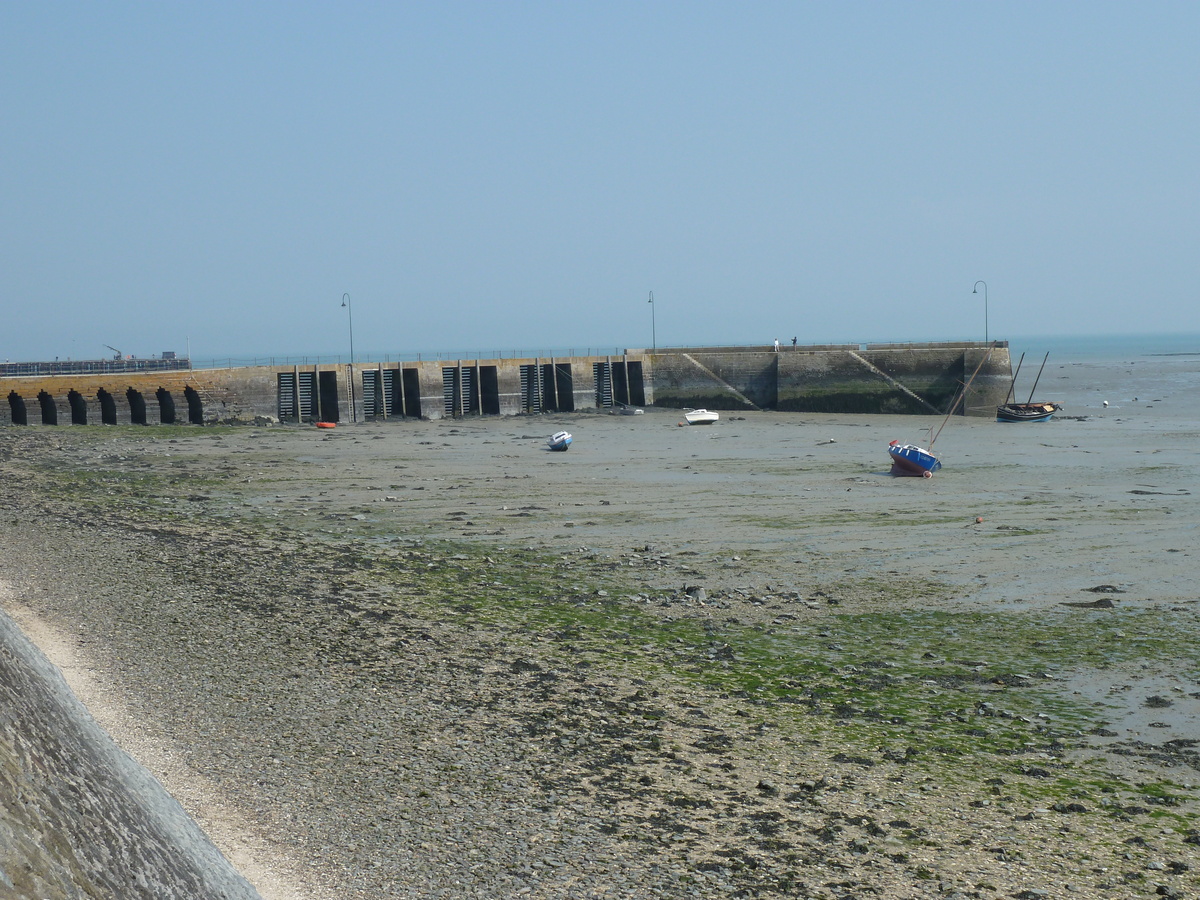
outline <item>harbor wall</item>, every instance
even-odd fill
[[[1012,370],[1007,344],[959,343],[828,345],[796,347],[711,347],[627,350],[623,355],[546,358],[431,360],[345,364],[256,366],[212,369],[21,375],[0,375],[0,425],[207,424],[281,421],[342,423],[372,419],[437,418],[476,415],[510,415],[611,409],[618,405],[840,413],[945,414],[958,390],[979,369],[959,413],[992,416],[1007,395]]]
[[[0,377],[0,424],[211,424],[221,421],[243,421],[274,414],[276,403],[276,368],[263,366],[189,371],[134,372]]]
[[[655,405],[730,410],[774,409],[778,411],[882,414],[945,414],[958,391],[979,369],[959,411],[969,415],[995,416],[995,406],[1004,402],[1012,378],[1007,343],[988,350],[988,344],[923,344],[832,345],[790,348],[698,348],[652,355]]]

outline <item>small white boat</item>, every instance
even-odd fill
[[[693,409],[685,411],[685,416],[686,424],[691,425],[700,425],[711,424],[719,420],[719,413],[703,409]]]
[[[566,451],[572,442],[573,437],[568,431],[558,431],[551,436],[547,442],[549,449],[553,451]]]
[[[644,409],[634,407],[624,404],[618,403],[615,412],[620,415],[644,415]]]

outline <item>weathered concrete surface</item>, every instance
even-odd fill
[[[730,410],[768,409],[775,407],[778,397],[779,369],[779,354],[771,352],[745,352],[698,349],[657,355],[654,359],[654,394],[657,405]]]
[[[160,391],[169,392],[175,423],[189,423],[188,394],[190,390],[202,408],[201,421],[213,422],[273,415],[277,412],[277,372],[292,372],[292,367],[271,367],[261,366],[231,369],[185,370],[6,377],[0,378],[0,424],[16,424],[15,406],[23,405],[28,424],[51,424],[68,425],[73,423],[72,394],[86,420],[83,424],[105,424],[104,395],[111,399],[114,420],[108,424],[159,424],[172,421],[170,415],[164,415]]]
[[[654,355],[654,394],[656,405],[737,410],[761,408],[798,412],[928,414],[945,413],[959,390],[988,356],[958,412],[994,416],[996,405],[1003,402],[1010,382],[1008,346],[998,346],[988,355],[985,345],[957,344],[920,344],[916,345],[880,345],[764,350],[695,350]]]
[[[102,900],[140,898],[147,900],[256,900],[258,893],[230,865],[171,796],[148,773],[112,743],[70,691],[62,677],[6,615],[0,613],[0,897],[57,900]]]

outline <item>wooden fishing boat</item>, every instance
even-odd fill
[[[1043,403],[1010,403],[997,406],[997,420],[1003,422],[1041,422],[1049,420],[1057,411],[1061,409],[1061,405],[1053,402]]]
[[[1015,381],[1024,359],[1024,352],[1018,363],[1005,403],[998,406],[996,417],[999,422],[1041,422],[1049,420],[1053,414],[1062,408],[1060,404],[1053,402],[1034,403],[1032,398],[1048,357],[1047,351],[1026,403],[1009,402],[1013,397],[1015,389]]]

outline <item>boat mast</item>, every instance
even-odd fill
[[[992,342],[984,356],[969,379],[957,394],[948,411],[945,418],[935,434],[931,431],[929,446],[931,452],[937,436],[939,436],[942,429],[957,408],[960,401],[964,400],[967,391],[977,375],[989,358],[991,353],[995,348],[997,342]]]
[[[1048,351],[1044,358],[1037,377],[1036,378],[1027,403],[1033,403],[1033,395],[1043,370],[1048,357]]]
[[[1008,393],[1005,400],[1004,405],[1007,405],[1011,399],[1014,399],[1016,378],[1019,374],[1020,369],[1023,363],[1025,353],[1023,352],[1019,360],[1017,368],[1012,377],[1012,382]]]

